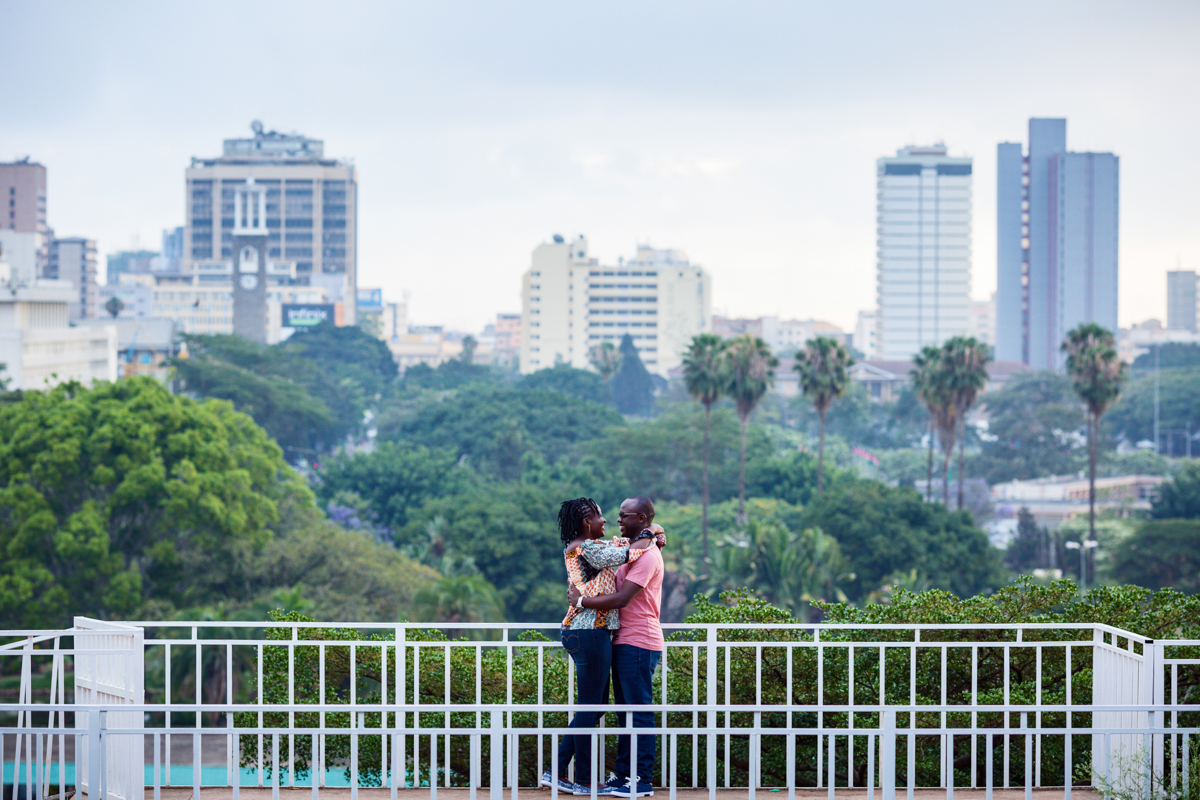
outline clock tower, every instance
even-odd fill
[[[234,194],[234,225],[232,233],[233,253],[233,333],[260,343],[267,343],[267,274],[268,232],[266,225],[266,188],[255,184],[252,176],[243,184],[236,187]]]

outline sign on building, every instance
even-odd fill
[[[283,304],[281,308],[282,316],[282,327],[297,328],[312,327],[324,322],[335,323],[335,304]]]

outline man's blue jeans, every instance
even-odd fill
[[[612,646],[614,698],[616,704],[641,704],[650,705],[653,701],[652,677],[662,655],[661,651],[649,650],[626,644],[616,644]],[[637,739],[637,777],[641,783],[653,783],[656,756],[657,736],[639,735]],[[619,778],[631,777],[630,764],[630,736],[619,736],[615,772]],[[632,727],[654,727],[654,712],[634,712]],[[625,714],[617,712],[617,723],[619,727],[625,725]]]
[[[576,630],[564,628],[560,631],[562,643],[575,662],[578,689],[577,703],[595,705],[607,703],[612,655],[611,631],[604,629],[584,629]],[[575,758],[575,783],[590,786],[592,782],[592,733],[587,735],[564,736],[558,750],[558,774],[560,779],[566,779],[571,758]],[[577,712],[568,727],[599,727],[600,712]]]

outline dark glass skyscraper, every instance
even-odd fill
[[[1000,143],[997,152],[997,263],[996,360],[1018,361],[1036,368],[1060,369],[1064,360],[1059,347],[1067,332],[1081,323],[1093,321],[1114,332],[1117,328],[1119,158],[1111,153],[1071,153],[1066,149],[1066,119],[1030,118],[1028,151],[1023,153],[1020,143]]]

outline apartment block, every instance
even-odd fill
[[[588,239],[579,235],[569,242],[557,234],[551,242],[543,243],[533,250],[531,268],[523,275],[520,367],[522,374],[563,363],[579,368],[588,368],[588,349],[606,342],[618,345],[626,333],[631,336],[647,369],[664,377],[682,362],[682,354],[694,335],[712,329],[710,276],[704,269],[691,263],[683,251],[639,245],[632,260],[619,259],[617,266],[604,266],[588,254]]]

